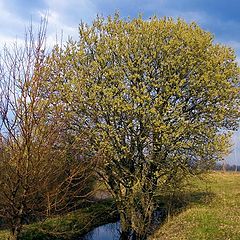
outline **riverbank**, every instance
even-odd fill
[[[149,240],[202,240],[223,239],[240,240],[240,173],[227,173],[215,172],[203,176],[203,179],[193,178],[192,185],[185,193],[184,203],[181,208],[177,208],[173,215],[168,217],[162,225],[149,238]],[[42,223],[37,223],[25,226],[20,240],[60,240],[73,239],[90,231],[98,226],[118,220],[118,215],[112,199],[109,199],[90,204],[86,207],[70,213],[69,214],[48,219]],[[4,240],[8,239],[8,231],[0,231],[0,240]]]
[[[205,176],[205,181],[194,180],[195,189],[194,187],[191,191],[195,197],[183,211],[169,218],[155,233],[150,239],[153,240],[211,240],[215,239],[218,240],[239,240],[240,238],[240,173],[228,173],[215,172],[217,173],[212,173]]]
[[[112,200],[104,200],[104,201],[93,203],[88,205],[88,206],[73,212],[64,215],[51,218],[48,219],[43,222],[36,223],[25,226],[21,235],[20,239],[23,240],[58,240],[73,239],[85,234],[100,225],[115,221],[119,218],[114,204]],[[0,231],[0,240],[4,240],[8,239],[9,233],[8,231]]]

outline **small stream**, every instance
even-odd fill
[[[84,236],[78,239],[81,240],[119,240],[120,234],[120,221],[117,222],[103,225],[96,227],[96,228],[89,232]]]
[[[97,227],[83,236],[77,239],[80,240],[119,240],[121,231],[120,226],[120,221],[118,221],[114,223],[110,223]],[[158,226],[161,221],[162,217],[163,219],[164,212],[162,211],[157,211],[154,213],[153,220],[153,228]]]

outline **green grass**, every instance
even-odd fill
[[[240,174],[236,173],[225,173],[216,172],[204,176],[204,180],[200,180],[196,178],[192,180],[193,186],[184,194],[185,206],[181,209],[162,224],[159,228],[149,239],[154,240],[240,240]],[[37,223],[25,226],[20,240],[53,240],[72,239],[89,231],[97,226],[116,220],[117,213],[112,201],[107,201],[101,202],[89,205],[89,206],[63,216],[51,218],[41,223]],[[6,240],[8,237],[8,231],[0,231],[0,240]]]
[[[190,201],[186,208],[166,221],[153,235],[150,239],[169,240],[240,240],[240,174],[236,173],[225,173],[215,172],[217,173],[212,173],[205,176],[205,181],[202,181],[194,179],[194,186],[188,194]]]
[[[86,233],[96,227],[103,224],[117,220],[118,215],[112,200],[109,200],[91,204],[87,207],[78,210],[67,214],[62,216],[53,217],[48,219],[43,222],[39,222],[34,224],[24,226],[24,228],[20,238],[22,240],[59,240],[72,239]],[[0,240],[4,240],[8,239],[9,232],[5,231],[0,231]]]
[[[0,240],[7,240],[9,236],[9,231],[3,230],[4,231],[0,231]]]
[[[101,202],[92,204],[88,207],[79,210],[68,214],[63,216],[58,217],[49,219],[42,223],[33,224],[27,227],[23,233],[20,239],[27,240],[45,240],[49,239],[53,240],[62,239],[72,239],[85,233],[100,225],[113,221],[117,220],[117,213],[112,201],[108,200],[108,201]]]

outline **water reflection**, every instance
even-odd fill
[[[118,220],[118,222],[106,224],[98,227],[86,234],[84,237],[78,239],[81,240],[119,240],[120,234],[120,223]]]
[[[94,229],[82,237],[78,238],[78,240],[119,240],[120,236],[120,221],[117,222],[103,225],[102,225]],[[162,210],[158,211],[160,210],[154,212],[153,217],[152,226],[152,230],[153,230],[159,225],[161,221],[164,217],[166,213]]]

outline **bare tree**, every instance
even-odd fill
[[[11,48],[5,47],[1,57],[0,70],[0,120],[1,126],[0,131],[1,137],[0,146],[1,150],[0,161],[0,215],[11,230],[11,239],[18,239],[23,225],[31,218],[42,217],[51,214],[51,212],[61,211],[65,208],[74,205],[73,200],[77,197],[88,193],[87,185],[86,183],[92,176],[89,170],[89,164],[93,163],[88,159],[80,158],[85,152],[86,142],[83,136],[78,136],[77,140],[70,132],[66,130],[66,122],[62,117],[63,108],[59,105],[54,110],[54,115],[49,113],[53,110],[50,97],[45,99],[42,96],[42,90],[48,76],[47,68],[44,67],[47,56],[46,47],[46,20],[43,20],[38,31],[35,35],[32,26],[27,31],[24,44],[15,43]]]

